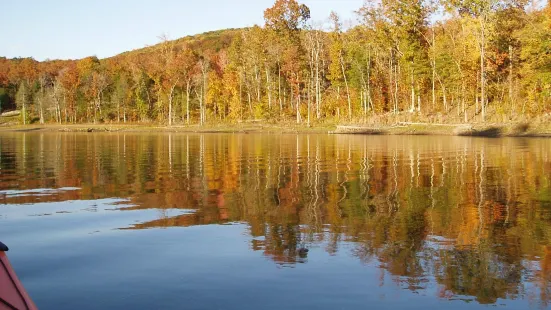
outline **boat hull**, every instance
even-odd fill
[[[2,251],[0,251],[0,310],[33,310],[37,309],[35,305],[22,285],[8,259],[7,255]]]

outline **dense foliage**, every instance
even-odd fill
[[[403,119],[436,122],[458,122],[507,121],[548,116],[551,111],[551,2],[542,10],[521,0],[442,0],[435,2],[412,0],[371,0],[358,9],[359,24],[346,30],[337,14],[332,13],[326,24],[311,22],[309,8],[293,0],[279,0],[264,12],[265,26],[213,32],[172,41],[163,37],[158,45],[104,59],[93,57],[78,60],[38,62],[32,59],[0,59],[0,110],[21,109],[23,123],[36,122],[78,123],[84,122],[155,122],[167,124],[231,122],[263,119],[274,121],[294,120],[307,124],[329,120],[338,122],[377,121]]]

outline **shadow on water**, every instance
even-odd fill
[[[469,297],[483,304],[495,304],[501,299],[532,299],[545,306],[551,298],[551,141],[502,139],[490,141],[458,137],[385,137],[306,135],[268,135],[98,134],[12,134],[0,135],[0,203],[6,206],[69,201],[124,198],[111,206],[110,212],[124,213],[155,210],[155,218],[133,222],[118,228],[124,231],[220,224],[243,223],[247,224],[250,247],[283,267],[307,262],[314,248],[332,255],[346,253],[391,277],[396,286],[415,292],[437,287],[438,298],[451,300]],[[39,188],[63,189],[50,192],[23,192]]]

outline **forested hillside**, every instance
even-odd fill
[[[339,123],[382,122],[401,120],[435,122],[507,122],[529,119],[543,121],[551,119],[551,1],[543,8],[525,0],[456,0],[424,1],[370,0],[357,10],[358,24],[347,29],[334,12],[324,21],[311,21],[309,8],[293,0],[279,0],[264,12],[265,25],[242,29],[222,30],[172,41],[165,37],[156,45],[105,59],[94,57],[77,60],[36,61],[30,58],[18,59],[0,58],[0,111],[21,110],[21,123],[125,123],[198,124],[255,120],[286,121],[308,124],[330,121]]]

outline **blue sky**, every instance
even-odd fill
[[[157,43],[159,35],[166,33],[173,39],[188,35],[226,28],[234,28],[263,24],[263,10],[272,6],[275,0],[103,0],[84,1],[80,0],[12,0],[2,4],[2,18],[0,18],[0,56],[13,57],[32,57],[38,60],[51,59],[75,59],[95,55],[101,58],[112,56],[122,52]],[[344,20],[356,20],[354,11],[361,7],[363,0],[301,0],[312,9],[312,20],[325,21],[332,9],[340,14]]]

